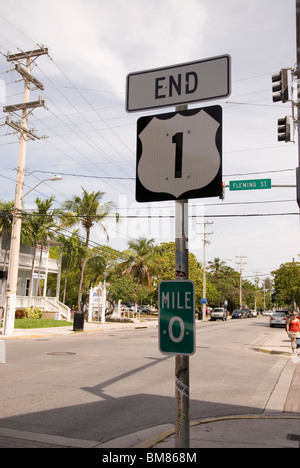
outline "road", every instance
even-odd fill
[[[138,430],[166,423],[174,424],[175,416],[174,385],[175,357],[161,354],[158,349],[157,328],[138,328],[59,337],[7,341],[7,364],[0,366],[0,427],[104,442]],[[197,353],[190,358],[190,419],[217,416],[262,413],[286,361],[284,357],[260,353],[253,350],[253,346],[262,342],[270,332],[267,318],[261,317],[252,319],[197,323]],[[283,329],[276,329],[275,333],[283,333]]]

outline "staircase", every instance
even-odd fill
[[[44,311],[54,312],[58,314],[58,320],[65,320],[70,321],[71,317],[71,309],[67,306],[59,301],[56,297],[43,297],[37,296],[31,298],[30,304],[32,307],[36,307]],[[25,296],[17,296],[16,301],[16,308],[28,308],[29,302],[29,298]]]

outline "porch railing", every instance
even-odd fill
[[[65,319],[69,321],[71,318],[71,309],[67,306],[59,301],[56,297],[45,297],[37,296],[31,298],[30,303],[31,307],[36,307],[44,311],[55,312],[58,314],[58,320]],[[29,303],[29,298],[26,296],[17,296],[16,301],[16,308],[27,308]]]

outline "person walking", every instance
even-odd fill
[[[293,310],[292,314],[292,318],[291,316],[288,321],[286,330],[288,335],[291,340],[291,346],[293,354],[297,353],[296,352],[295,347],[296,338],[300,338],[300,319],[296,310]]]

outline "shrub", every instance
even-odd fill
[[[15,318],[17,319],[21,319],[26,318],[27,314],[26,316],[26,313],[24,309],[17,309],[15,312]]]
[[[42,310],[36,307],[30,307],[29,312],[29,319],[41,319],[42,317]],[[25,309],[25,317],[27,317],[28,311],[28,309]]]

